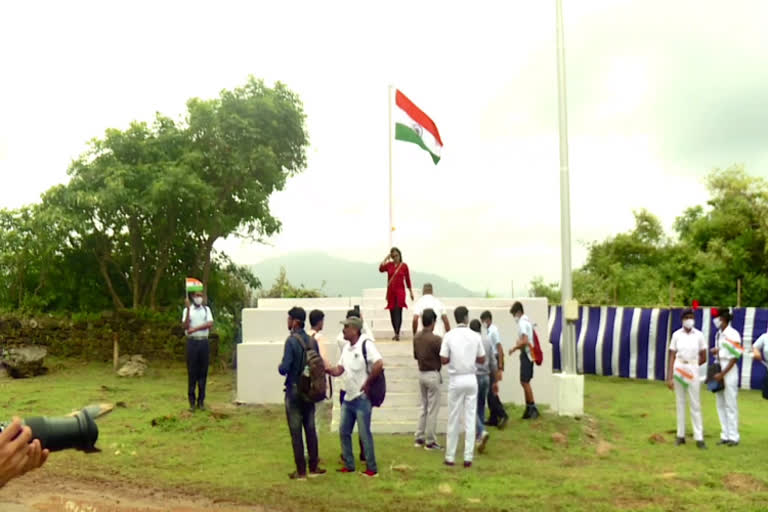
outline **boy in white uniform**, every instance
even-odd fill
[[[667,385],[670,389],[675,391],[677,411],[677,431],[676,446],[685,444],[686,392],[688,396],[694,438],[698,448],[703,449],[707,448],[703,439],[703,430],[700,397],[699,365],[706,363],[707,346],[702,332],[695,328],[694,311],[690,309],[685,309],[682,314],[682,327],[676,331],[672,336],[669,348],[669,372],[667,378]]]
[[[721,427],[721,436],[717,444],[731,447],[738,446],[740,439],[738,428],[738,374],[739,370],[737,363],[743,352],[740,334],[730,325],[731,317],[729,310],[725,308],[719,310],[717,317],[712,321],[718,329],[716,336],[716,346],[711,350],[712,354],[717,356],[722,371],[715,375],[715,379],[724,383],[724,389],[716,393],[716,405]]]
[[[450,378],[448,395],[449,409],[449,416],[447,428],[447,446],[444,463],[448,466],[455,466],[454,460],[460,429],[460,413],[463,406],[465,439],[464,464],[465,469],[471,467],[474,453],[477,412],[477,391],[476,364],[483,364],[486,356],[480,335],[467,327],[468,311],[466,307],[460,306],[453,311],[457,327],[446,333],[441,346],[440,355],[442,364],[447,365]]]

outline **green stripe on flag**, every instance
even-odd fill
[[[395,139],[398,140],[414,143],[426,151],[430,154],[435,164],[439,163],[440,157],[432,152],[426,145],[423,140],[415,130],[401,123],[396,123],[395,130]]]
[[[688,387],[688,382],[678,374],[675,374],[674,377],[675,380],[685,387]]]

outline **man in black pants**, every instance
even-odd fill
[[[508,421],[508,415],[497,393],[492,392],[499,387],[498,386],[503,374],[504,368],[504,352],[499,333],[498,328],[493,324],[491,311],[486,310],[481,315],[481,322],[486,328],[486,333],[496,353],[498,373],[491,372],[490,385],[487,396],[487,400],[490,413],[489,418],[484,424],[490,426],[495,426],[503,430]]]
[[[296,471],[288,475],[292,479],[305,479],[307,475],[307,463],[305,456],[302,428],[306,437],[307,449],[309,457],[309,477],[323,475],[327,470],[319,468],[318,442],[315,424],[315,403],[302,400],[297,388],[297,384],[306,364],[304,350],[299,339],[303,340],[304,345],[315,350],[320,353],[316,340],[309,337],[304,330],[306,314],[303,308],[295,307],[288,312],[287,326],[290,334],[285,343],[283,358],[278,368],[279,373],[285,376],[285,403],[286,415],[292,442]]]
[[[192,305],[188,297],[185,301],[185,308],[183,312],[182,321],[187,337],[186,356],[188,375],[188,396],[190,407],[190,412],[194,412],[196,404],[198,409],[204,410],[205,393],[210,351],[208,339],[209,331],[213,324],[213,318],[210,308],[203,304],[203,294],[200,290],[192,294]],[[196,387],[198,391],[197,400],[195,396]]]

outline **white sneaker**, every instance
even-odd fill
[[[477,445],[479,453],[483,453],[486,447],[487,443],[488,440],[490,436],[488,432],[484,431],[482,434],[480,439]]]

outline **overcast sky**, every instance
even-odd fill
[[[68,162],[84,150],[87,141],[110,127],[125,128],[131,120],[150,120],[156,110],[177,117],[189,97],[210,97],[243,83],[249,74],[288,84],[304,100],[311,143],[307,169],[273,197],[270,205],[284,227],[267,248],[231,239],[217,245],[243,264],[288,252],[319,249],[350,260],[379,261],[388,250],[387,84],[394,84],[436,121],[444,143],[443,158],[437,166],[417,146],[399,142],[394,144],[395,240],[412,269],[439,273],[474,290],[508,294],[511,281],[521,295],[534,275],[557,281],[560,275],[559,178],[554,0],[531,2],[351,2],[283,1],[257,2],[34,2],[3,2],[0,12],[0,207],[13,208],[36,201],[49,186],[66,182]],[[684,208],[707,201],[702,179],[710,169],[742,162],[753,175],[768,176],[768,3],[763,0],[564,0],[569,112],[572,224],[574,268],[584,262],[586,243],[632,227],[632,209],[648,208],[668,226]]]

